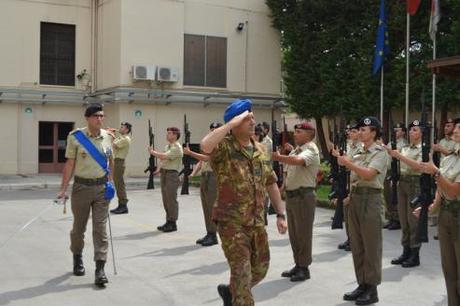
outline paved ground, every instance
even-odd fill
[[[0,191],[0,305],[32,305],[36,306],[69,305],[222,305],[216,291],[216,285],[228,281],[229,272],[220,246],[205,248],[196,245],[194,241],[205,233],[198,191],[192,187],[190,196],[180,196],[180,216],[178,232],[166,234],[157,232],[156,226],[163,222],[164,218],[159,189],[153,191],[129,190],[130,204],[130,215],[111,216],[118,275],[114,275],[110,256],[107,270],[110,283],[106,289],[100,290],[93,287],[93,273],[91,227],[89,223],[86,240],[87,245],[84,257],[87,270],[87,276],[76,277],[71,274],[72,259],[68,246],[72,218],[70,214],[63,215],[61,207],[49,206],[55,194],[54,190]],[[350,253],[337,250],[336,246],[344,237],[343,231],[330,231],[330,218],[332,211],[317,208],[314,233],[314,262],[311,268],[312,279],[306,282],[295,284],[280,278],[280,273],[293,265],[288,237],[277,234],[272,217],[268,228],[271,251],[271,266],[266,279],[253,290],[257,305],[355,305],[341,300],[343,293],[356,287]],[[437,242],[433,240],[422,248],[422,267],[407,270],[390,265],[391,258],[400,253],[399,231],[391,232],[384,230],[384,282],[379,288],[381,302],[377,305],[447,305]],[[12,235],[28,221],[48,208],[37,220],[2,246]]]

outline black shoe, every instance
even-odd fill
[[[434,235],[433,238],[435,240],[439,240],[439,239],[438,235]]]
[[[380,300],[378,298],[377,287],[375,286],[371,286],[369,285],[365,291],[365,292],[360,295],[356,300],[355,304],[358,305],[369,305],[375,303],[376,303]]]
[[[196,244],[202,244],[202,243],[208,235],[207,233],[205,236],[197,240],[196,239]]]
[[[410,256],[410,248],[405,246],[403,248],[403,252],[399,257],[395,258],[391,261],[391,264],[396,265],[404,264],[402,263],[407,260]]]
[[[310,273],[308,267],[299,267],[296,272],[295,274],[290,277],[290,281],[293,282],[304,281],[310,279]]]
[[[105,261],[101,260],[97,260],[96,262],[95,279],[95,285],[101,287],[105,286],[106,283],[108,283],[108,280],[105,273],[104,269]]]
[[[383,228],[387,229],[389,226],[393,221],[391,220],[387,222],[383,227]]]
[[[368,286],[364,284],[360,284],[356,289],[351,292],[349,292],[344,294],[343,299],[347,301],[355,301],[359,297],[366,291],[367,287]]]
[[[85,275],[85,270],[82,259],[82,255],[80,254],[74,254],[73,257],[73,274],[76,276],[81,276]]]
[[[293,276],[297,271],[299,268],[296,264],[292,269],[282,272],[281,276],[283,277],[287,277],[289,278]]]
[[[117,208],[110,210],[111,213],[116,214],[126,214],[128,213],[128,209],[126,204],[119,204],[119,206]]]
[[[163,231],[164,232],[172,232],[177,231],[177,226],[175,221],[168,221],[166,225],[164,226]]]
[[[169,222],[168,220],[166,223],[162,225],[157,227],[158,230],[160,231],[164,231],[164,230],[168,224]]]
[[[397,230],[401,229],[401,226],[399,221],[394,221],[386,228],[389,230]]]
[[[345,246],[344,251],[350,252],[351,251],[351,247],[350,243],[349,243]]]
[[[348,245],[349,247],[349,240],[347,239],[346,241],[338,245],[338,249],[342,249],[345,250]]]
[[[227,285],[221,284],[217,286],[217,290],[219,294],[222,299],[224,304],[222,305],[227,306],[232,306],[232,295],[230,289],[231,288]]]
[[[407,268],[415,267],[420,265],[419,253],[419,249],[421,248],[411,248],[410,251],[410,257],[407,259],[402,263],[402,267]]]
[[[217,238],[216,233],[208,233],[205,237],[201,244],[203,246],[211,246],[217,244],[218,244],[218,242]]]

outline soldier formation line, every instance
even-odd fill
[[[276,225],[280,234],[288,233],[295,265],[280,275],[294,282],[310,279],[309,267],[312,263],[312,234],[316,203],[316,189],[319,178],[320,154],[314,141],[316,130],[309,122],[295,125],[293,134],[288,134],[285,123],[283,132],[278,132],[276,122],[257,124],[250,100],[236,99],[226,110],[223,117],[224,123],[211,123],[209,132],[200,143],[200,153],[192,151],[189,146],[190,136],[187,121],[184,117],[183,146],[179,141],[182,131],[176,127],[167,128],[166,138],[168,143],[162,152],[154,148],[154,136],[149,121],[149,178],[148,189],[154,188],[153,175],[160,175],[161,191],[166,216],[164,225],[158,226],[158,230],[166,233],[176,231],[179,212],[177,193],[180,186],[180,174],[184,176],[181,194],[188,194],[188,177],[201,174],[200,193],[207,234],[195,242],[204,246],[218,245],[218,235],[230,269],[229,283],[217,285],[217,291],[225,305],[255,305],[251,289],[265,277],[268,269],[270,257],[266,227],[268,212],[276,214]],[[361,306],[379,302],[377,287],[382,281],[382,228],[401,229],[402,253],[390,263],[406,268],[420,266],[419,250],[423,242],[427,242],[428,216],[438,214],[438,235],[449,306],[460,305],[460,270],[459,214],[460,208],[460,118],[447,121],[444,127],[444,138],[437,144],[431,144],[429,123],[423,113],[421,120],[415,120],[408,126],[409,142],[405,138],[406,128],[399,123],[393,127],[390,145],[384,145],[381,139],[381,124],[377,118],[369,116],[334,133],[333,141],[329,142],[332,191],[329,198],[337,205],[331,228],[342,228],[345,222],[347,239],[337,247],[352,252],[357,285],[356,289],[343,295],[343,299]],[[82,257],[85,227],[92,212],[95,271],[95,285],[103,287],[109,282],[104,271],[108,249],[107,220],[110,227],[109,204],[116,192],[119,206],[110,212],[116,214],[128,214],[128,199],[123,178],[125,163],[131,140],[131,124],[122,121],[119,129],[103,129],[104,111],[100,104],[88,105],[84,114],[88,126],[71,132],[67,138],[66,159],[58,199],[66,199],[68,186],[72,178],[71,205],[73,225],[70,235],[70,247],[73,257],[73,274],[79,276],[86,275]],[[198,160],[198,164],[192,169],[191,158]],[[384,208],[389,222],[384,225]]]

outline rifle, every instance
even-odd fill
[[[285,117],[283,117],[283,131],[282,131],[280,136],[281,150],[284,154],[288,154],[291,153],[284,149],[284,145],[287,143],[290,143],[290,135],[288,131],[287,125],[285,119]]]
[[[273,120],[272,123],[271,127],[272,135],[272,146],[273,152],[275,152],[279,149],[280,143],[280,134],[277,128],[277,124],[276,120]],[[273,169],[274,171],[277,176],[277,184],[280,188],[283,184],[283,169],[281,164],[277,161],[273,161]]]
[[[330,139],[334,145],[331,149],[329,153],[329,157],[330,173],[327,180],[331,182],[331,191],[328,195],[328,199],[331,200],[337,198],[337,184],[336,184],[338,180],[339,166],[337,160],[337,159],[332,153],[333,149],[337,147],[338,143],[338,139],[337,126],[334,117],[334,127],[333,131],[330,131],[329,136],[330,134]]]
[[[149,159],[149,163],[148,167],[144,170],[144,174],[145,173],[149,172],[149,177],[147,187],[147,189],[154,189],[154,173],[157,169],[156,160],[156,158],[150,154]],[[149,146],[154,147],[154,136],[152,128],[150,118],[148,122]]]
[[[417,237],[419,242],[428,242],[428,208],[431,203],[433,199],[432,190],[432,182],[431,175],[425,173],[420,176],[420,194],[415,198],[411,202],[411,207],[414,208],[417,206],[421,206],[418,226],[418,230]],[[422,116],[420,124],[422,131],[422,162],[429,162],[429,155],[431,148],[431,143],[430,138],[431,135],[430,126],[427,119],[427,114],[425,109],[424,100],[424,91],[422,94]]]
[[[183,179],[181,191],[181,195],[188,194],[189,194],[189,177],[192,172],[191,160],[191,156],[185,155],[183,157],[183,170],[180,172],[184,174]],[[189,127],[187,121],[185,113],[184,115],[184,127],[183,125],[184,133],[184,140],[183,147],[186,147],[190,145],[190,138],[191,134],[189,130]]]
[[[433,152],[433,162],[438,168],[440,165],[440,153],[436,151],[437,152]],[[433,144],[437,144],[438,142],[438,130],[436,120],[435,120],[433,128],[434,130],[434,135]]]
[[[398,204],[398,182],[400,178],[400,167],[399,160],[395,158],[392,158],[391,165],[391,171],[390,175],[387,179],[391,181],[391,203],[395,208]],[[392,119],[391,110],[390,111],[390,123],[392,127],[391,132],[391,149],[396,151],[397,147],[397,142],[395,129],[393,127],[393,123]]]
[[[345,166],[339,166],[337,162],[337,158],[335,158],[336,173],[335,190],[335,195],[337,199],[337,203],[331,227],[333,229],[343,228],[343,223],[344,211],[343,200],[347,197],[349,190],[348,191],[349,173]],[[340,155],[342,156],[346,153],[347,145],[347,140],[345,130],[344,122],[342,117],[340,125],[340,131],[337,136],[337,147],[338,145]]]

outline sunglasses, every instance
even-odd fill
[[[91,117],[96,118],[104,118],[104,115],[102,114],[94,114],[92,115],[91,116]]]

